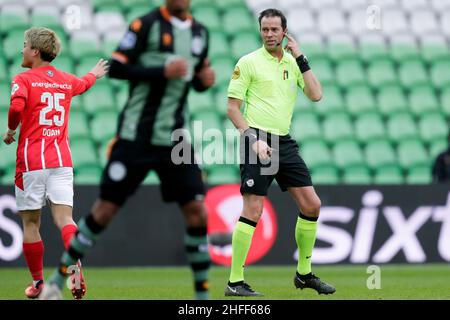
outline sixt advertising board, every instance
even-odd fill
[[[450,262],[450,187],[445,185],[426,186],[320,186],[316,189],[322,201],[316,244],[312,259],[315,264],[358,263],[416,263]],[[183,245],[184,225],[178,205],[162,203],[159,188],[155,186],[144,186],[126,204],[86,258],[84,263],[94,266],[109,266],[182,265],[187,263]],[[288,193],[282,193],[277,186],[273,186],[264,204],[264,215],[258,224],[246,264],[274,265],[279,264],[295,264],[298,255],[294,235],[295,224],[298,210]],[[210,241],[210,251],[213,262],[220,265],[229,265],[231,258],[231,233],[243,207],[238,184],[210,187],[205,200],[209,215],[208,230]],[[22,250],[23,237],[20,219],[16,211],[13,187],[1,187],[0,192],[0,266],[25,266]],[[45,265],[56,266],[63,249],[59,231],[53,224],[50,212],[47,206],[43,211],[41,229],[41,234],[45,244]],[[98,193],[97,187],[78,186],[75,190],[74,221],[87,214]]]

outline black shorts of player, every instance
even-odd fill
[[[114,145],[112,149],[110,158],[103,172],[100,190],[100,198],[122,206],[128,197],[133,194],[146,177],[150,170],[155,170],[160,180],[160,188],[164,202],[176,202],[181,206],[193,200],[200,200],[204,198],[205,190],[202,178],[201,171],[196,163],[190,161],[190,164],[184,163],[176,165],[171,159],[172,147],[154,146],[119,139]],[[194,159],[192,146],[188,145],[192,155],[190,159]]]
[[[312,186],[312,180],[308,169],[305,163],[299,154],[299,148],[296,142],[289,135],[283,136],[270,135],[261,130],[255,129],[259,138],[267,142],[273,149],[273,151],[269,162],[261,161],[249,147],[248,140],[244,142],[241,138],[241,159],[246,159],[240,164],[241,180],[241,194],[245,193],[264,196],[267,195],[267,190],[275,178],[282,191],[286,191],[289,187],[301,187]]]

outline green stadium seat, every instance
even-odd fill
[[[374,183],[377,184],[402,184],[404,183],[404,179],[401,168],[398,166],[386,166],[388,167],[384,167],[377,169],[374,178]]]
[[[378,60],[384,60],[389,57],[388,56],[388,50],[384,42],[382,43],[364,43],[360,44],[359,49],[359,54],[362,59],[366,62],[372,62]]]
[[[228,86],[230,80],[233,72],[235,63],[233,59],[227,58],[223,57],[225,58],[220,58],[213,61],[212,66],[212,67],[215,71],[216,75],[216,80],[215,78],[216,83],[215,86],[217,87],[224,86]]]
[[[395,152],[391,144],[388,140],[378,140],[376,141],[372,141],[368,143],[365,149],[366,161],[371,168],[376,170],[380,168],[388,166],[397,165],[397,157]]]
[[[314,59],[314,61],[310,63],[311,67],[314,71],[314,73],[320,80],[321,84],[324,85],[328,85],[334,83],[336,78],[335,77],[333,69],[331,63],[329,59],[317,58],[319,59]]]
[[[369,64],[367,71],[368,80],[371,85],[375,88],[377,88],[385,86],[389,87],[398,83],[397,74],[395,68],[393,64],[390,60],[378,60]]]
[[[92,56],[87,56],[89,57],[84,57],[79,60],[79,62],[75,68],[75,74],[79,77],[81,77],[87,74],[96,64],[99,60],[101,56],[94,57]]]
[[[75,170],[79,170],[84,167],[90,167],[94,166],[95,167],[99,165],[98,160],[97,153],[95,148],[91,139],[72,139],[70,149],[71,147],[71,152],[73,160]]]
[[[231,50],[233,57],[237,60],[243,56],[247,54],[260,48],[261,44],[255,32],[249,33],[240,33],[233,37],[231,44]]]
[[[216,88],[214,98],[214,102],[213,102],[215,109],[220,115],[225,117],[227,115],[228,99],[228,90],[226,86],[224,86]]]
[[[134,20],[147,14],[151,10],[157,6],[153,4],[148,4],[150,5],[138,5],[131,7],[126,15],[125,19],[128,24],[129,24]]]
[[[378,103],[379,111],[385,116],[394,115],[392,114],[407,112],[408,110],[408,103],[404,92],[400,86],[393,86],[381,88],[378,94]]]
[[[348,88],[346,96],[346,105],[348,110],[351,115],[356,116],[363,114],[372,113],[377,111],[376,103],[370,87],[363,85],[359,85],[357,86],[353,86]]]
[[[0,58],[0,82],[1,84],[5,82],[9,82],[8,70],[6,62],[3,58]],[[0,53],[2,56],[2,52],[0,47]]]
[[[236,183],[240,183],[240,177],[239,170],[237,166],[225,165],[216,165],[211,168],[207,176],[207,183],[210,185],[218,185]]]
[[[404,43],[392,43],[390,47],[390,53],[392,58],[397,62],[401,62],[405,61],[409,59],[416,59],[420,57],[419,49],[416,44]]]
[[[195,114],[196,112],[209,111],[213,111],[215,110],[214,101],[213,95],[211,91],[204,92],[200,93],[196,92],[192,89],[188,97],[188,103],[191,114]]]
[[[440,108],[439,106],[439,102],[436,96],[433,88],[428,86],[424,86],[422,87],[416,88],[411,91],[409,98],[410,109],[414,115],[419,116],[428,113],[433,113],[438,112]]]
[[[226,34],[220,31],[213,31],[215,32],[210,32],[209,37],[209,49],[208,53],[210,58],[213,63],[216,58],[226,57],[230,55],[230,45],[228,40]]]
[[[204,7],[200,7],[196,8],[193,14],[194,18],[200,22],[207,27],[209,31],[219,31],[223,28],[222,25],[222,20],[220,15],[218,9],[213,6],[206,6]]]
[[[387,130],[389,138],[396,142],[398,142],[409,139],[418,137],[418,131],[416,125],[416,123],[410,113],[401,113],[390,116],[387,122]]]
[[[363,67],[361,62],[357,59],[351,59],[349,60],[344,60],[337,64],[336,71],[336,76],[338,84],[343,88],[350,87],[356,85],[361,85],[366,83],[366,75]]]
[[[96,112],[93,116],[93,118],[90,124],[92,129],[91,131],[92,133],[91,135],[94,141],[101,143],[106,141],[110,141],[116,134],[117,130],[118,116],[116,112],[112,111],[105,111],[101,112]]]
[[[430,184],[432,181],[432,177],[431,170],[430,166],[426,165],[422,166],[419,166],[412,168],[408,171],[408,174],[406,180],[408,184]]]
[[[339,183],[339,177],[338,170],[336,167],[332,166],[327,166],[329,167],[320,167],[316,169],[311,172],[312,182],[313,180],[314,185],[335,185]]]
[[[326,52],[323,44],[322,41],[318,42],[316,42],[306,40],[306,41],[301,43],[303,51],[308,53],[308,57],[312,66],[314,65],[313,63],[316,59],[325,58],[326,56]]]
[[[336,114],[331,114],[325,117],[323,124],[323,133],[324,137],[327,142],[332,142],[332,143],[344,140],[349,140],[354,138],[354,133],[352,124],[349,115],[344,113],[340,113]]]
[[[310,142],[305,142],[300,145],[300,153],[307,165],[311,170],[321,167],[326,167],[334,165],[331,155],[330,151],[324,141],[308,141]]]
[[[448,58],[449,50],[449,49],[448,45],[444,43],[440,44],[436,43],[437,44],[427,44],[422,46],[421,49],[421,55],[424,60],[428,63],[431,63]]]
[[[201,124],[204,132],[209,129],[216,129],[221,131],[222,132],[223,130],[220,116],[213,110],[212,111],[208,111],[198,112],[197,113],[192,115],[192,122],[197,121],[201,121]]]
[[[436,159],[439,154],[447,150],[449,147],[446,137],[441,139],[437,139],[431,142],[430,145],[429,150],[430,158],[433,162]]]
[[[95,57],[97,60],[103,56],[101,52],[99,43],[88,39],[71,39],[69,47],[69,51],[73,58],[77,60],[83,59],[89,57]]]
[[[3,140],[0,147],[0,155],[1,153],[0,162],[0,171],[2,170],[4,171],[9,169],[10,168],[14,168],[16,163],[16,154],[17,144],[7,145],[3,143]],[[6,124],[5,126],[2,126],[2,128],[6,128]],[[4,113],[0,113],[1,116]],[[2,125],[4,121],[2,119]]]
[[[91,132],[88,123],[88,118],[86,114],[82,111],[76,110],[76,109],[70,111],[69,120],[69,136],[71,139],[75,139],[90,138],[91,136]]]
[[[153,1],[149,0],[120,0],[118,1],[122,9],[122,11],[127,11],[131,10],[136,7],[147,7],[148,12],[151,5],[152,6],[153,5]],[[112,3],[115,3],[117,1],[112,1]]]
[[[84,109],[88,114],[93,115],[100,111],[117,111],[116,100],[115,102],[113,91],[110,85],[106,82],[97,82],[90,90],[86,92],[82,95],[83,101],[83,105]]]
[[[36,13],[31,15],[31,25],[33,26],[37,26],[49,28],[55,31],[56,31],[57,28],[61,33],[61,29],[63,33],[65,31],[64,30],[61,24],[59,17],[50,14]]]
[[[414,87],[418,87],[428,85],[429,81],[427,71],[424,65],[421,60],[408,60],[401,63],[399,69],[399,77],[400,81],[404,88],[409,89],[413,89]]]
[[[357,167],[349,168],[345,169],[343,173],[343,182],[346,184],[370,184],[372,183],[372,179],[369,168],[368,168],[364,166],[359,166],[361,167]]]
[[[71,57],[69,56],[59,56],[55,58],[55,59],[52,63],[55,67],[62,71],[74,74],[75,70],[74,63]]]
[[[3,50],[5,57],[9,60],[17,59],[22,57],[21,53],[23,48],[24,42],[24,33],[23,29],[18,31],[11,31],[7,33],[3,41]],[[4,30],[2,29],[0,28],[0,30]]]
[[[327,46],[328,57],[332,59],[333,61],[338,62],[348,60],[352,60],[358,58],[358,54],[357,53],[356,48],[352,42],[346,42],[348,41],[343,42],[338,40],[334,41],[333,42],[333,38],[331,38]],[[349,72],[349,76],[350,74],[352,72]]]
[[[431,76],[432,84],[437,88],[441,89],[445,89],[449,87],[450,85],[450,63],[449,59],[444,61],[439,61],[433,64],[431,68]]]
[[[397,148],[399,163],[402,167],[408,170],[414,167],[424,165],[428,165],[429,163],[427,152],[423,144],[420,140],[408,140],[400,143]]]
[[[337,142],[333,147],[333,157],[335,162],[340,169],[351,168],[349,167],[365,166],[365,159],[360,147],[356,141],[343,141],[341,142]]]
[[[93,165],[93,166],[86,167],[82,167],[74,170],[74,184],[77,185],[97,185],[100,183],[102,174],[102,169],[101,167],[97,165],[98,166]]]
[[[331,113],[337,112],[342,113],[340,112],[345,112],[344,101],[343,97],[340,90],[338,86],[331,85],[325,86],[324,84],[323,89],[323,95],[322,99],[318,102],[314,104],[314,109],[321,115],[327,115]]]
[[[13,32],[19,32],[23,34],[24,31],[30,27],[29,21],[27,13],[23,12],[6,12],[0,11],[0,29],[2,34],[7,35]],[[24,42],[21,43],[21,47]]]
[[[9,66],[8,72],[11,77],[11,80],[17,75],[24,72],[28,71],[29,69],[21,67],[22,59],[21,57],[18,58],[14,59],[12,63]],[[9,80],[8,82],[10,83]]]
[[[356,119],[355,124],[355,133],[356,137],[359,141],[363,143],[367,143],[373,141],[386,138],[386,130],[384,126],[384,122],[379,114],[372,114],[368,113],[370,114],[365,114],[361,115]]]
[[[15,167],[13,166],[8,168],[4,171],[3,175],[0,175],[0,185],[7,186],[13,186],[15,183]]]
[[[420,135],[423,141],[427,142],[431,142],[435,140],[441,139],[445,139],[449,131],[449,126],[446,120],[442,114],[438,113],[430,114],[426,114],[421,117],[418,124],[419,125]]]
[[[10,99],[11,87],[10,83],[5,81],[6,82],[0,82],[0,113],[3,109],[3,111],[8,111],[9,109],[10,103]]]
[[[247,9],[243,7],[233,7],[226,10],[223,14],[223,20],[222,25],[218,28],[223,28],[227,34],[233,36],[239,33],[246,32],[258,32],[259,28],[258,24]]]
[[[322,139],[322,132],[320,123],[318,118],[316,114],[310,112],[306,112],[301,114],[296,115],[293,119],[291,125],[290,135],[298,142],[305,142],[309,140],[318,139]]]
[[[450,88],[443,90],[441,96],[440,103],[442,110],[442,111],[446,117],[450,117]]]
[[[222,10],[228,10],[229,8],[240,7],[245,7],[245,1],[243,0],[229,0],[227,1],[215,0],[213,1],[212,1],[217,7],[218,8]],[[211,0],[199,0],[200,4],[203,1],[211,2]],[[197,2],[194,0],[193,3]]]

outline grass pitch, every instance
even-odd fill
[[[334,285],[337,290],[335,294],[327,296],[321,295],[310,289],[301,290],[293,288],[293,280],[296,266],[278,266],[268,267],[250,266],[246,268],[246,281],[251,284],[254,289],[265,294],[263,300],[345,300],[349,299],[366,300],[404,300],[443,299],[450,300],[450,265],[442,264],[428,265],[391,265],[381,266],[381,289],[367,289],[367,279],[372,275],[367,273],[367,266],[314,266],[314,272],[324,280]],[[167,267],[159,268],[154,267],[142,268],[135,268],[85,268],[84,273],[87,282],[88,290],[85,299],[104,300],[116,299],[151,300],[164,299],[168,300],[193,299],[193,289],[190,270],[186,267],[181,268]],[[30,276],[28,270],[24,268],[0,268],[0,299],[10,299],[19,300],[26,299],[23,292],[25,287],[30,281]],[[210,270],[211,299],[237,299],[224,297],[223,292],[228,279],[229,268],[215,267]],[[47,268],[44,273],[47,278],[54,269]],[[64,294],[66,299],[71,299],[70,291],[66,290]]]

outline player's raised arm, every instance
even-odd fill
[[[104,77],[108,71],[109,67],[106,60],[100,59],[95,66],[91,69],[89,73],[81,78],[75,78],[74,83],[74,96],[81,94],[88,90],[93,86],[97,79]]]

